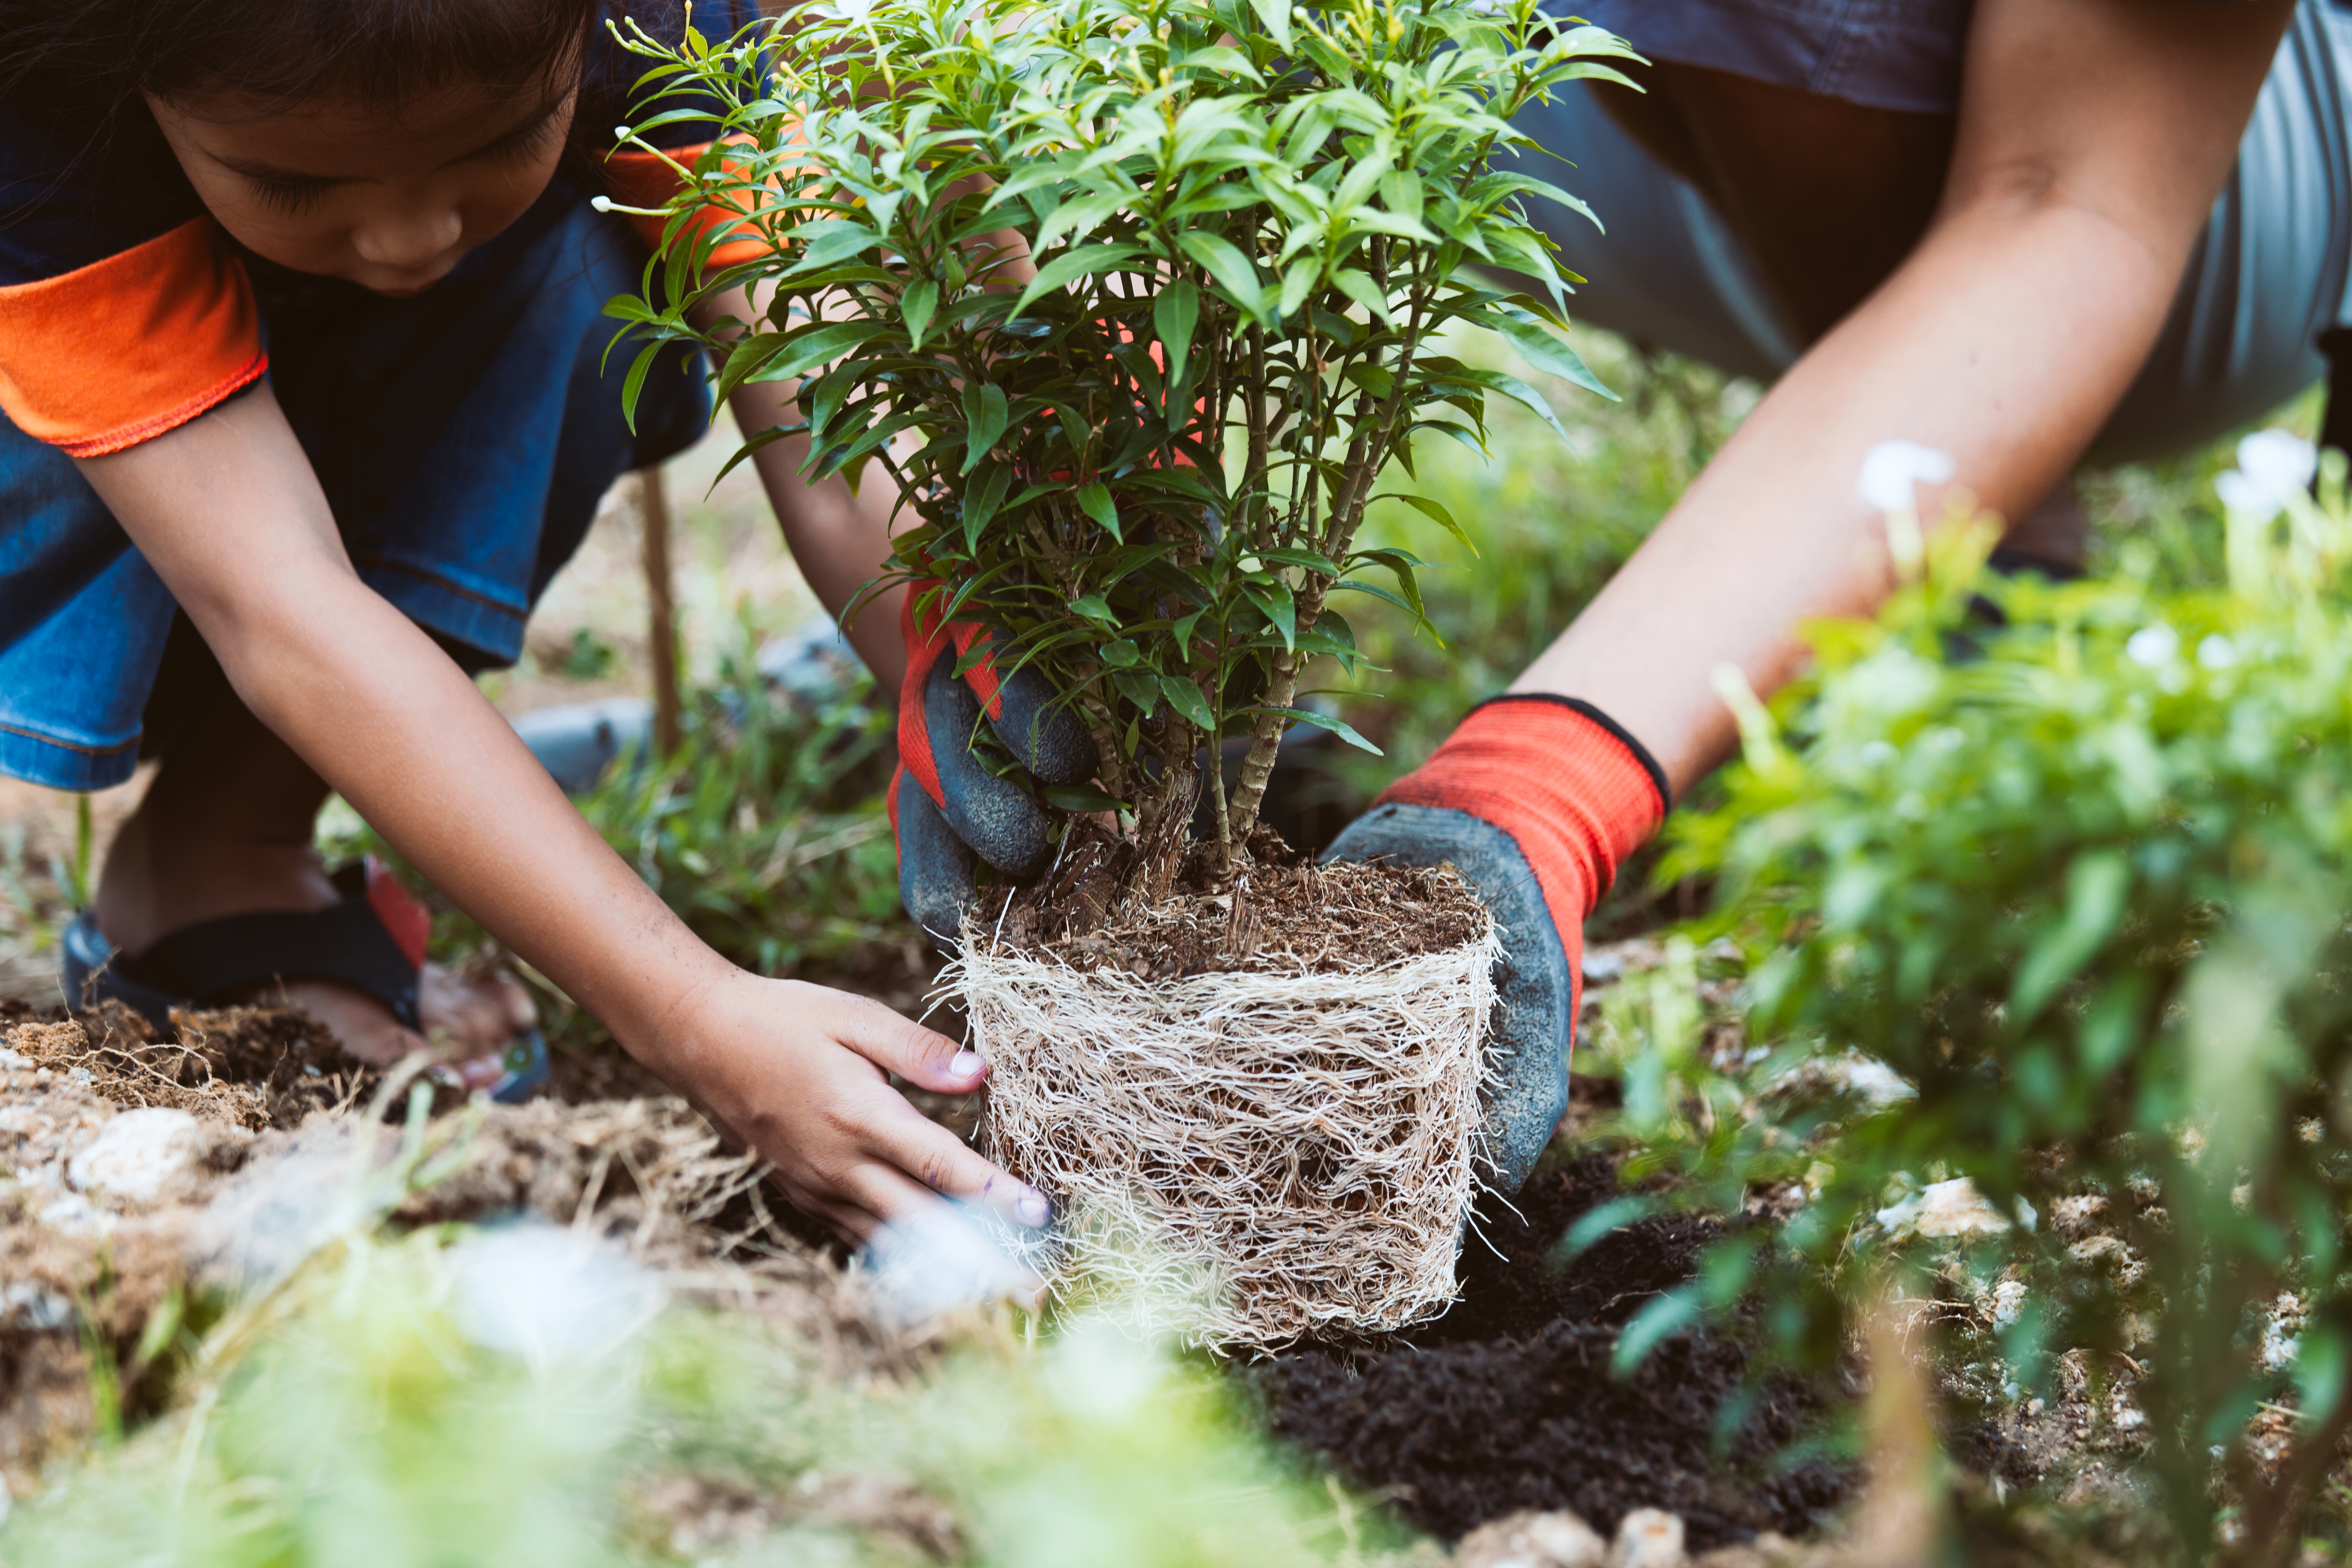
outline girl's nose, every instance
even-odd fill
[[[381,214],[354,230],[352,240],[356,253],[370,265],[402,270],[419,270],[444,256],[459,243],[463,231],[463,215],[453,207],[436,205],[428,209]]]

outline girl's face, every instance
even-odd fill
[[[577,92],[569,85],[530,96],[477,84],[446,89],[388,113],[324,102],[264,115],[234,98],[149,99],[156,120],[201,199],[229,234],[259,256],[299,272],[341,278],[384,296],[417,295],[446,275],[467,251],[493,236],[523,213],[545,189],[562,153]]]

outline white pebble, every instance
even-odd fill
[[[97,1137],[68,1161],[68,1176],[72,1186],[84,1192],[96,1192],[119,1202],[142,1204],[153,1202],[169,1185],[194,1171],[201,1156],[201,1133],[194,1116],[184,1111],[161,1107],[145,1107],[124,1111],[109,1121]]]
[[[1622,1521],[1609,1558],[1609,1568],[1680,1568],[1686,1562],[1684,1522],[1677,1515],[1654,1509],[1640,1509],[1628,1513]]]

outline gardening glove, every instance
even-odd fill
[[[901,609],[901,629],[908,654],[898,711],[899,765],[887,802],[898,845],[901,901],[910,916],[943,947],[952,947],[975,892],[976,860],[1020,880],[1045,872],[1052,857],[1046,810],[1018,780],[996,775],[971,748],[983,715],[996,738],[1034,779],[1048,785],[1076,784],[1091,777],[1097,765],[1096,747],[1077,714],[1033,670],[1001,674],[987,650],[997,635],[981,621],[944,622],[946,594],[934,583],[912,583]],[[915,609],[928,596],[927,613]]]
[[[1333,842],[1326,860],[1381,861],[1419,867],[1451,862],[1495,916],[1502,939],[1493,1029],[1495,1061],[1485,1090],[1484,1157],[1505,1193],[1522,1187],[1567,1108],[1569,1063],[1580,995],[1582,923],[1610,885],[1621,861],[1656,830],[1670,801],[1664,771],[1632,737],[1589,703],[1531,693],[1501,696],[1474,709],[1423,766],[1395,783]]]

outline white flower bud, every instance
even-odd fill
[[[1856,492],[1868,504],[1884,513],[1913,509],[1916,505],[1915,487],[1920,484],[1937,484],[1951,479],[1957,468],[1951,455],[1914,441],[1892,438],[1874,444],[1864,456]]]

